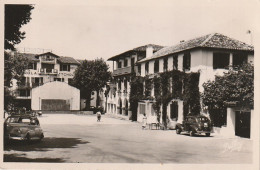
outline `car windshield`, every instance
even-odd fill
[[[17,123],[30,124],[32,120],[29,118],[15,117],[10,117],[8,121],[6,122],[13,123]]]

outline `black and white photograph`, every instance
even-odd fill
[[[6,1],[1,2],[1,32],[3,36],[1,40],[2,68],[1,85],[2,91],[1,102],[2,140],[1,168],[26,169],[173,169],[259,169],[259,109],[257,96],[259,88],[259,79],[255,73],[260,59],[255,58],[260,27],[258,16],[260,1],[254,0],[196,0],[164,0],[160,1],[150,0],[110,0],[22,1]]]

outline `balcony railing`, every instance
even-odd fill
[[[131,72],[131,66],[128,67],[120,68],[119,68],[113,71],[113,76],[123,75],[126,74],[130,74]]]
[[[41,68],[40,70],[39,68],[39,73],[42,74],[58,74],[58,70],[56,69],[51,69]]]

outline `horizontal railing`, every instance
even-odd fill
[[[120,68],[119,68],[113,71],[113,76],[122,75],[131,73],[131,66],[128,67]]]

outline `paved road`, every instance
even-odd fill
[[[203,136],[191,137],[184,134],[178,135],[172,130],[163,131],[161,130],[142,130],[140,123],[133,122],[111,118],[107,116],[103,116],[101,122],[96,122],[96,117],[93,115],[54,114],[53,114],[46,114],[39,118],[42,127],[45,132],[45,137],[41,143],[32,143],[28,144],[24,142],[14,141],[6,145],[4,150],[4,161],[9,162],[68,162],[73,163],[77,162],[88,163],[196,163],[247,163],[251,163],[252,157],[252,140],[241,138],[225,138],[218,136],[207,137]]]

